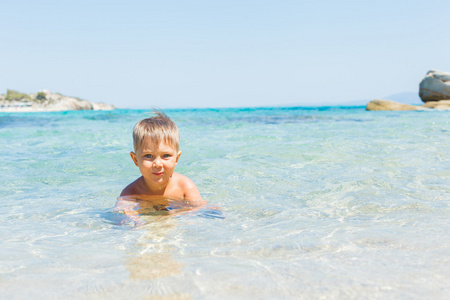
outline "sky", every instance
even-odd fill
[[[9,89],[30,93],[44,89],[92,101],[112,104],[120,108],[187,108],[248,107],[290,105],[336,105],[363,100],[371,100],[403,92],[418,93],[419,83],[430,69],[450,72],[449,0],[410,1],[382,0],[375,1],[229,0],[129,0],[125,1],[75,0],[0,0],[0,94]]]

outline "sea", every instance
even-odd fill
[[[151,115],[151,110],[78,111],[39,113],[0,113],[0,290],[2,299],[448,299],[450,292],[450,113],[446,111],[367,111],[361,106],[331,106],[327,107],[284,107],[197,109],[168,109],[164,111],[178,124],[181,136],[181,155],[176,171],[192,179],[208,203],[200,208],[183,210],[173,213],[177,208],[138,214],[139,224],[124,221],[126,216],[115,208],[121,189],[141,175],[128,154],[132,151],[132,127],[141,119]]]

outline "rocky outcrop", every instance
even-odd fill
[[[366,107],[366,110],[371,111],[400,111],[417,110],[424,109],[420,106],[417,106],[405,104],[400,103],[388,100],[377,99],[369,102]]]
[[[47,100],[41,104],[49,109],[60,111],[69,110],[112,110],[115,108],[114,106],[102,103],[97,103],[72,97],[64,96],[60,94],[50,94]]]
[[[397,111],[420,110],[450,110],[450,100],[432,101],[427,102],[420,106],[410,105],[400,103],[388,100],[381,100],[377,99],[369,102],[366,107],[366,110],[371,111]]]
[[[419,95],[423,102],[436,101],[444,100],[446,99],[450,99],[450,73],[433,70],[430,70],[425,77],[420,83],[419,88]]]
[[[438,101],[429,101],[424,104],[423,103],[423,107],[439,110],[450,110],[450,100],[442,100]]]
[[[426,102],[421,106],[409,105],[396,102],[389,100],[381,100],[379,99],[371,101],[366,105],[366,110],[371,111],[396,111],[419,110],[450,110],[450,73],[434,70],[430,70],[425,77],[420,83],[419,88],[419,95],[423,102]]]
[[[97,103],[73,97],[65,96],[57,93],[41,92],[34,94],[30,94],[28,95],[19,93],[14,91],[8,90],[7,95],[0,95],[0,111],[7,112],[33,112],[56,111],[83,110],[112,110],[116,108],[114,106],[102,103]]]

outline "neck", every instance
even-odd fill
[[[155,185],[146,181],[145,178],[142,177],[143,181],[143,184],[146,190],[152,195],[164,195],[166,189],[168,185],[168,182],[161,185]]]

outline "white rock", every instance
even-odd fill
[[[445,99],[450,99],[450,73],[433,70],[430,70],[427,74],[425,78],[420,82],[419,89],[419,95],[423,102],[433,101],[437,101]]]

